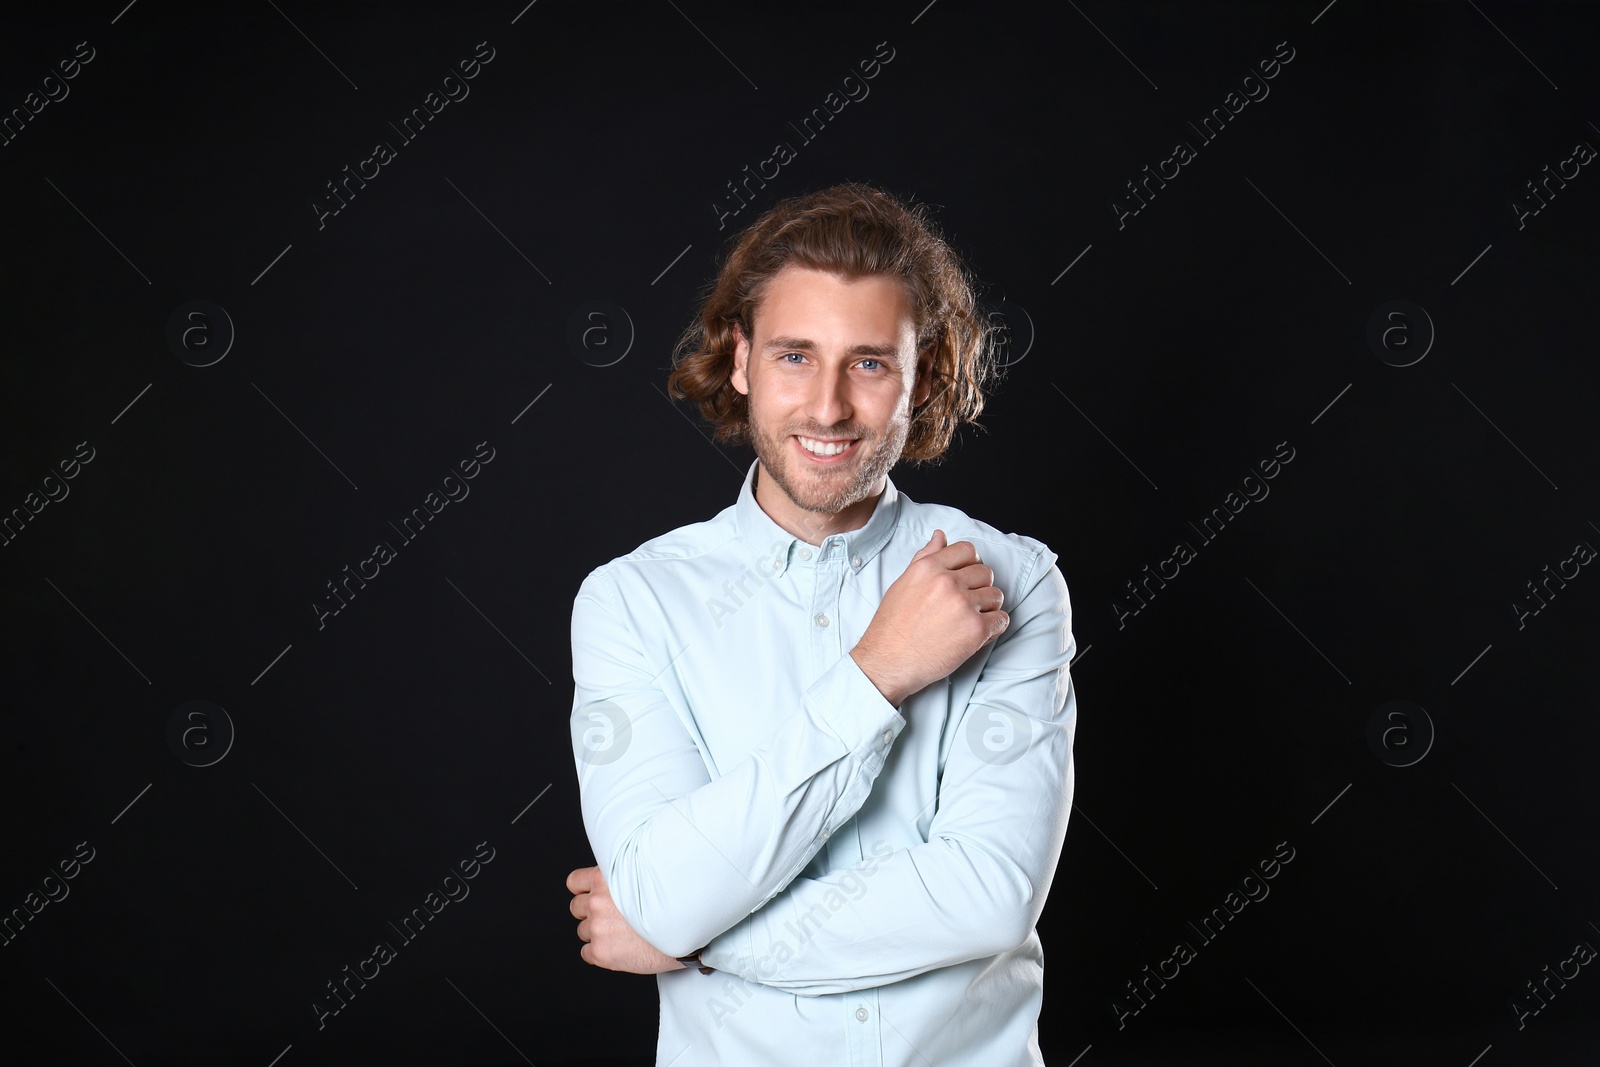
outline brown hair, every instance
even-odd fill
[[[994,332],[981,315],[967,268],[926,217],[922,204],[909,207],[883,191],[863,183],[847,182],[780,201],[734,238],[715,280],[702,291],[702,304],[675,346],[667,391],[676,398],[694,401],[720,444],[747,444],[747,397],[732,386],[737,326],[753,342],[753,321],[771,278],[788,264],[840,274],[847,279],[879,274],[903,279],[911,299],[918,357],[933,349],[930,397],[914,410],[902,459],[917,464],[942,459],[959,424],[976,422],[984,407],[984,387],[997,370]]]

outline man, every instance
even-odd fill
[[[1057,864],[1071,805],[1076,701],[1068,669],[1074,650],[1067,590],[1054,553],[1035,538],[1004,533],[951,507],[911,501],[887,477],[899,459],[937,460],[960,422],[975,421],[994,356],[962,264],[919,214],[874,188],[850,183],[779,203],[740,236],[676,357],[670,388],[696,401],[721,441],[748,441],[757,451],[736,502],[708,521],[681,526],[590,572],[573,603],[573,734],[585,826],[599,864],[567,879],[586,963],[656,976],[661,1002],[658,1067],[716,1064],[1042,1064],[1037,1037],[1044,957],[1035,928]],[[679,468],[683,454],[662,449],[658,463]]]

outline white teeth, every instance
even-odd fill
[[[830,444],[801,436],[797,438],[806,450],[815,454],[822,456],[836,455],[846,450],[853,442],[849,441]]]

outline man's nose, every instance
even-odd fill
[[[817,425],[830,427],[847,420],[853,414],[849,398],[848,371],[843,369],[836,372],[825,371],[819,374],[815,380],[808,402],[808,414]]]

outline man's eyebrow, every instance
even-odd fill
[[[892,344],[877,345],[862,343],[853,346],[847,350],[847,355],[858,356],[870,356],[876,358],[893,360],[899,357],[899,346]],[[816,351],[818,346],[810,340],[784,336],[772,337],[762,345],[763,351],[784,350]]]

